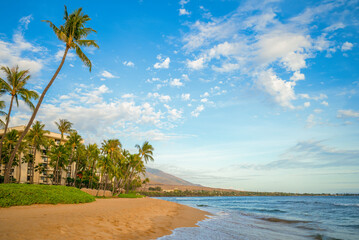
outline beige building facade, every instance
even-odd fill
[[[36,149],[36,157],[34,166],[35,168],[34,178],[33,182],[36,184],[52,184],[53,180],[50,176],[54,175],[54,170],[50,164],[50,159],[45,148],[42,148],[40,151]],[[21,161],[20,165],[13,167],[11,171],[11,176],[18,181],[20,176],[20,183],[25,183],[30,182],[32,175],[32,165]],[[66,184],[66,177],[73,177],[73,172],[75,168],[75,163],[71,163],[66,170],[64,169],[59,171],[59,177],[61,180],[61,184],[64,185]],[[61,138],[61,134],[52,132],[44,134],[47,138],[53,140],[56,144],[60,144]],[[7,133],[15,129],[21,134],[24,130],[26,126],[18,126],[16,127],[8,128]],[[0,162],[0,175],[4,176],[5,168],[5,164]],[[61,144],[63,144],[67,141],[67,137],[65,134]],[[0,137],[3,135],[4,131],[2,128],[0,131]],[[41,171],[35,167],[37,166],[41,166]],[[22,160],[23,156],[20,157]]]

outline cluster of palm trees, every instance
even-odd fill
[[[27,164],[28,174],[28,183],[34,183],[35,170],[44,177],[48,179],[51,183],[57,185],[62,183],[73,186],[80,187],[94,188],[106,190],[110,190],[115,193],[121,190],[131,190],[136,188],[146,181],[145,176],[146,169],[144,164],[149,161],[153,161],[153,146],[146,141],[141,145],[136,145],[138,152],[133,154],[123,148],[121,142],[117,139],[104,140],[100,148],[96,143],[85,145],[82,138],[77,131],[72,129],[72,123],[64,119],[60,119],[56,124],[61,135],[60,141],[56,142],[51,138],[48,137],[50,132],[45,129],[45,125],[38,121],[34,123],[22,142],[13,163],[11,167],[19,166],[18,176],[14,176],[20,183],[21,175],[21,164]],[[3,141],[2,160],[6,164],[6,168],[10,167],[8,163],[9,156],[19,140],[19,132],[14,129],[7,133]],[[45,152],[50,161],[45,163],[36,161],[36,153]],[[66,176],[61,175],[65,171]]]
[[[11,183],[10,172],[11,167],[14,163],[16,157],[19,153],[24,139],[34,122],[38,111],[47,92],[55,80],[61,69],[65,61],[68,51],[72,49],[81,60],[89,69],[91,72],[92,64],[86,55],[82,52],[81,47],[99,47],[95,41],[86,39],[89,34],[96,31],[86,26],[91,19],[90,17],[82,12],[82,8],[77,9],[73,13],[69,14],[65,5],[64,18],[64,24],[58,27],[50,21],[46,21],[54,32],[58,39],[65,44],[64,54],[60,63],[52,78],[39,96],[37,92],[26,88],[26,85],[30,78],[30,70],[20,70],[18,66],[13,67],[1,66],[1,70],[6,74],[6,79],[0,78],[0,96],[1,96],[7,93],[11,95],[8,108],[8,114],[2,110],[6,107],[6,103],[4,100],[0,100],[0,116],[5,117],[6,118],[0,120],[0,127],[4,127],[4,134],[0,141],[0,162],[2,161],[3,155],[4,138],[5,138],[9,124],[14,100],[18,106],[19,102],[19,98],[33,110],[32,114],[24,130],[19,136],[14,147],[8,149],[6,156],[8,162],[4,178],[4,183]],[[33,100],[37,100],[36,107],[32,102]]]

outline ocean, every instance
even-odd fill
[[[276,197],[264,196],[262,197],[164,197],[159,199],[175,202],[193,207],[209,212],[214,215],[208,219],[198,223],[199,227],[195,228],[179,228],[173,231],[173,234],[159,238],[160,240],[199,239],[203,240],[216,239],[226,239],[224,240],[242,239],[247,240],[258,239],[272,240],[277,239],[289,240],[304,239],[323,239],[327,240],[338,239],[359,240],[359,196],[290,196]]]

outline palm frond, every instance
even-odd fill
[[[60,40],[64,42],[67,42],[67,38],[66,34],[62,31],[61,26],[60,29],[54,25],[51,21],[47,20],[41,20],[44,22],[48,23],[49,25],[52,29],[58,38]]]
[[[96,42],[95,40],[77,40],[76,42],[79,46],[92,47],[90,46],[94,47],[99,48],[99,47]]]
[[[82,51],[80,47],[76,44],[74,43],[70,46],[76,50],[76,53],[84,64],[88,67],[89,67],[89,71],[91,72],[92,64],[91,62],[87,57]]]

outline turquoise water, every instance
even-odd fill
[[[247,240],[258,239],[342,239],[359,240],[359,196],[353,196],[288,196],[286,197],[173,197],[159,198],[169,201],[175,202],[204,210],[214,215],[211,218],[198,223],[199,228],[181,228],[174,230],[173,234],[159,238],[161,240],[194,239],[249,239]]]

